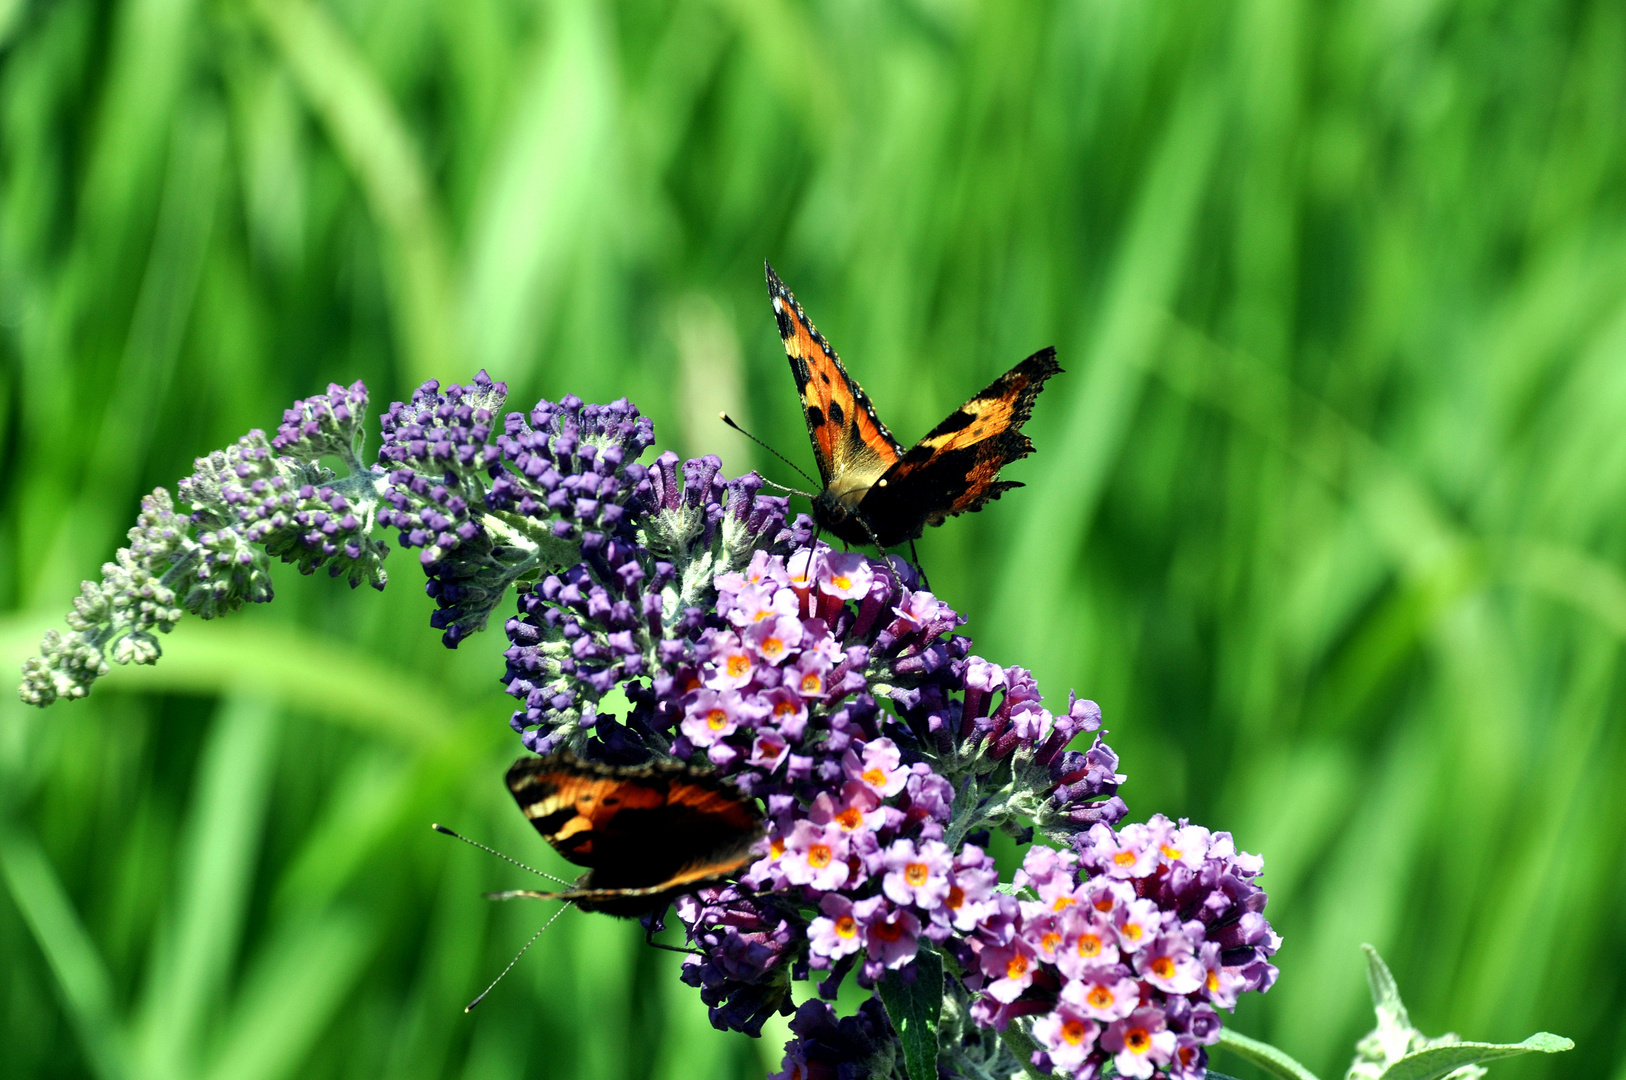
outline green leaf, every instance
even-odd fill
[[[913,965],[915,977],[912,983],[906,982],[899,970],[889,970],[879,988],[883,1004],[901,1040],[909,1080],[933,1080],[937,1077],[938,1029],[943,997],[943,967],[941,957],[934,951],[923,945]]]
[[[1222,1046],[1238,1056],[1285,1080],[1317,1080],[1314,1074],[1296,1060],[1270,1044],[1244,1036],[1227,1027],[1222,1027],[1218,1045]],[[1209,1076],[1218,1075],[1209,1070]]]
[[[1377,1021],[1375,1032],[1381,1044],[1386,1061],[1396,1061],[1404,1055],[1415,1033],[1392,974],[1373,945],[1363,943],[1362,948],[1367,957],[1368,965],[1367,975]]]
[[[1571,1050],[1574,1045],[1573,1040],[1540,1031],[1518,1044],[1497,1044],[1474,1042],[1460,1042],[1432,1047],[1409,1055],[1396,1062],[1382,1074],[1381,1080],[1435,1080],[1462,1067],[1533,1052],[1553,1053]]]

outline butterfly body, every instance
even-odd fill
[[[531,824],[564,858],[587,869],[570,889],[558,892],[524,892],[529,898],[570,900],[583,910],[636,918],[660,909],[676,897],[725,880],[753,862],[752,848],[763,835],[763,815],[757,804],[722,779],[679,762],[664,762],[643,766],[614,766],[586,761],[563,751],[546,757],[527,757],[515,762],[506,775],[507,786]]]
[[[870,400],[770,266],[766,271],[771,302],[801,401],[823,487],[813,500],[813,517],[819,528],[849,543],[887,548],[919,538],[927,526],[941,525],[948,517],[977,510],[1019,483],[997,480],[1000,468],[1033,452],[1032,443],[1020,432],[1046,379],[1060,372],[1053,349],[1046,348],[1022,361],[956,410],[907,451],[881,422]]]

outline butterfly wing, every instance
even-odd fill
[[[859,510],[874,531],[888,545],[918,536],[923,524],[939,525],[950,516],[974,511],[1020,483],[997,480],[1001,468],[1033,452],[1032,442],[1019,430],[1030,415],[1035,399],[1048,378],[1060,372],[1053,348],[1045,348],[1022,361],[960,407],[909,450],[886,473],[860,504]]]
[[[721,877],[739,870],[751,860],[751,848],[763,833],[761,810],[724,780],[675,763],[628,768],[582,761],[564,752],[545,757],[520,758],[508,771],[506,781],[520,808],[540,834],[566,859],[591,870],[576,892],[652,895],[689,882]]]
[[[558,891],[514,890],[490,895],[497,899],[523,898],[545,900],[561,900],[574,903],[587,912],[600,911],[624,917],[638,917],[674,898],[708,886],[720,885],[738,872],[749,859],[743,861],[736,859],[710,860],[701,859],[681,868],[665,880],[648,886],[628,888],[579,887]]]
[[[797,386],[821,478],[827,492],[838,498],[870,488],[899,458],[903,449],[879,420],[867,395],[846,371],[834,350],[821,336],[770,265],[765,264],[768,287],[780,333]]]

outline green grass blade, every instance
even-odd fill
[[[34,840],[11,826],[0,822],[0,871],[12,896],[51,967],[86,1058],[99,1080],[126,1080],[130,1075],[123,1029],[116,1012],[111,978],[47,858]]]
[[[136,1037],[144,1073],[154,1077],[189,1075],[200,1060],[203,1035],[225,989],[239,950],[267,799],[278,715],[277,706],[263,699],[237,696],[225,699],[202,753],[196,790],[188,815],[175,922],[156,958],[143,1000],[143,1012]]]
[[[451,309],[452,267],[437,195],[413,138],[374,72],[325,8],[307,0],[252,0],[249,8],[282,57],[312,112],[317,116],[365,194],[374,219],[387,236],[392,254],[394,322],[410,382],[436,377],[448,382],[464,378]]]
[[[210,1080],[278,1080],[299,1074],[310,1047],[344,1010],[346,995],[361,972],[378,934],[356,915],[334,913],[273,934],[264,944],[262,958],[250,967],[209,1069],[202,1074]]]

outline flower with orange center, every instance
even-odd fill
[[[708,747],[729,736],[737,729],[742,703],[738,691],[701,689],[686,710],[681,726],[682,733],[697,747]]]
[[[937,908],[948,895],[952,856],[947,847],[939,841],[925,840],[918,845],[907,839],[895,840],[886,850],[883,859],[887,871],[883,881],[883,892],[897,904],[914,906],[927,911]]]
[[[816,889],[828,891],[840,888],[848,882],[849,874],[847,836],[838,829],[819,825],[805,819],[795,823],[786,842],[786,853],[781,862],[785,880],[794,885],[809,885]]]
[[[765,661],[776,666],[783,663],[802,642],[803,632],[801,623],[791,616],[779,616],[754,624],[745,635]]]
[[[1079,978],[1096,966],[1116,964],[1120,958],[1115,936],[1107,923],[1094,913],[1093,907],[1072,908],[1063,918],[1062,927],[1067,943],[1058,953],[1057,962],[1064,975],[1070,978]]]
[[[993,999],[1005,1004],[1013,1002],[1031,985],[1035,967],[1031,944],[1017,936],[1009,945],[984,947],[979,957],[983,972],[990,980],[984,988]]]
[[[816,571],[816,580],[821,593],[845,600],[860,599],[868,593],[875,579],[875,575],[868,557],[856,552],[846,553],[827,552]]]
[[[847,777],[861,781],[882,798],[888,798],[902,792],[908,780],[909,769],[901,765],[901,751],[891,739],[882,737],[862,744],[861,758],[858,749],[860,744],[855,741],[844,754],[843,767]]]
[[[810,923],[808,931],[809,946],[817,967],[857,951],[862,945],[862,926],[853,912],[853,903],[841,894],[831,893],[823,898],[820,906],[823,914]]]
[[[1083,970],[1080,978],[1067,980],[1060,997],[1082,1015],[1099,1021],[1112,1021],[1124,1017],[1136,1008],[1140,996],[1139,983],[1120,965],[1100,965]]]
[[[1059,1002],[1056,1011],[1037,1019],[1032,1030],[1033,1037],[1047,1052],[1055,1069],[1066,1074],[1076,1073],[1084,1066],[1090,1054],[1095,1051],[1100,1029],[1097,1023],[1078,1014],[1064,1002]]]
[[[1113,1063],[1121,1076],[1142,1080],[1151,1077],[1159,1066],[1169,1064],[1176,1048],[1175,1035],[1167,1029],[1165,1015],[1161,1009],[1154,1007],[1138,1008],[1127,1017],[1111,1024],[1101,1038],[1102,1047],[1114,1054]]]
[[[885,896],[874,896],[853,904],[853,916],[864,926],[865,944],[869,962],[893,969],[902,967],[917,956],[921,923],[910,910],[891,908]]]

